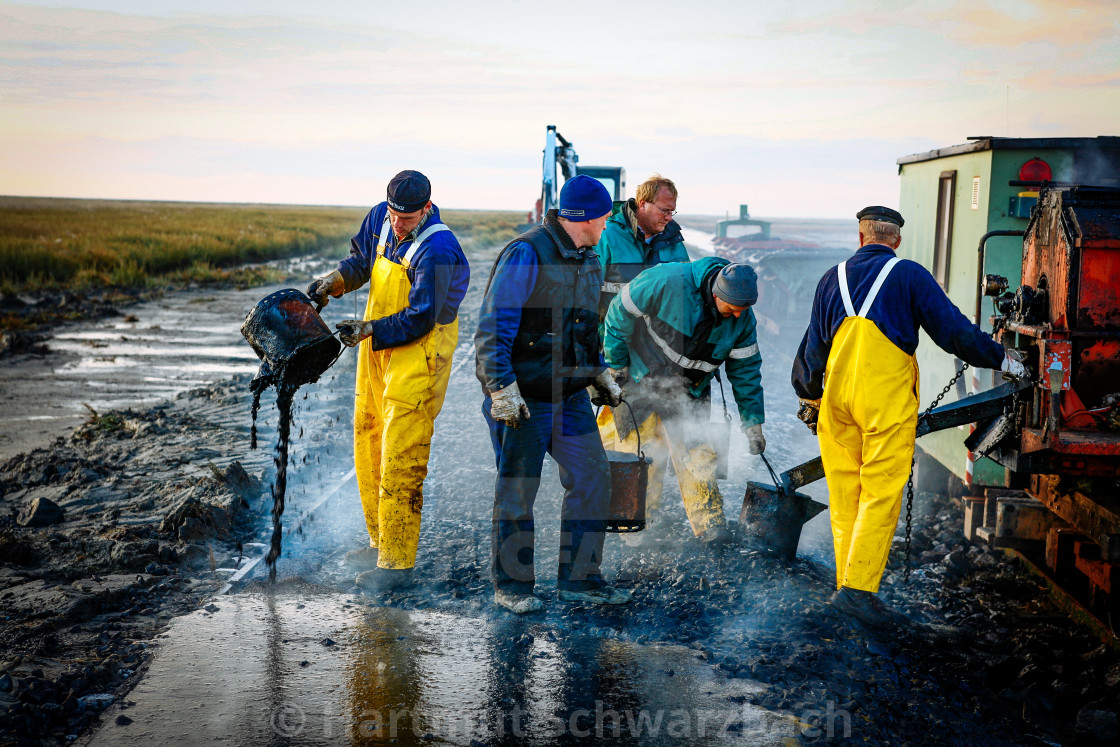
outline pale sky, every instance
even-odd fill
[[[760,216],[847,218],[865,204],[898,205],[897,157],[984,135],[1038,137],[1120,135],[1120,0],[816,0],[540,3],[501,1],[366,2],[225,0],[0,2],[0,194],[172,200],[371,205],[383,199],[386,181],[402,168],[418,168],[433,181],[433,199],[443,207],[530,210],[538,194],[545,126],[554,123],[588,165],[621,165],[627,169],[629,192],[654,170],[678,182],[681,212],[721,214],[746,202]]]

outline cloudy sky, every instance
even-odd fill
[[[538,193],[545,125],[554,123],[575,145],[583,163],[625,166],[631,188],[655,170],[677,180],[685,212],[724,213],[747,201],[762,216],[847,217],[866,203],[898,204],[896,157],[961,142],[972,135],[1085,136],[1120,133],[1120,4],[1115,0],[774,0],[531,3],[508,0],[429,0],[409,3],[261,0],[70,0],[0,2],[0,194],[179,200],[367,205],[383,199],[385,182],[401,168],[418,168],[432,177],[436,202],[446,207],[529,210]]]

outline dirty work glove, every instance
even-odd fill
[[[1028,377],[1028,370],[1022,362],[1023,355],[1017,350],[1008,350],[1006,354],[1000,369],[1005,380],[1018,379],[1022,379]]]
[[[335,325],[336,329],[341,331],[339,337],[342,342],[350,347],[354,347],[367,338],[373,337],[373,325],[371,321],[354,319],[339,322]]]
[[[621,387],[631,380],[628,366],[617,369],[608,369],[615,382]]]
[[[766,443],[761,424],[754,424],[744,428],[743,431],[747,438],[749,453],[753,455],[758,455],[764,452],[766,447]]]
[[[519,428],[522,420],[528,420],[530,416],[529,408],[520,393],[518,385],[516,381],[503,389],[491,392],[491,418],[509,427]]]
[[[815,400],[799,399],[800,405],[796,417],[804,423],[815,436],[817,433],[817,424],[821,400]]]
[[[599,406],[605,405],[616,408],[622,402],[622,389],[612,374],[611,369],[604,369],[596,378],[593,385],[592,404]]]
[[[311,282],[307,289],[307,295],[316,304],[324,306],[328,303],[330,297],[340,298],[345,292],[345,285],[343,277],[337,269],[330,273]]]

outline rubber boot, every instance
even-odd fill
[[[413,568],[399,569],[392,569],[377,567],[359,574],[355,580],[355,584],[366,591],[380,594],[409,588],[414,585]]]
[[[855,619],[870,628],[881,630],[898,630],[909,626],[910,621],[904,616],[888,607],[873,593],[844,586],[831,595],[828,603],[839,612]]]
[[[713,549],[718,549],[723,548],[734,542],[734,536],[730,528],[725,524],[714,524],[701,534],[698,539],[707,547]]]
[[[347,552],[344,557],[344,560],[347,565],[357,570],[368,570],[377,567],[377,563],[379,554],[378,549],[373,547],[366,547]]]

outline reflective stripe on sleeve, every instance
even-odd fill
[[[653,327],[649,316],[640,311],[634,302],[630,294],[629,286],[624,284],[620,294],[624,308],[633,316],[641,318],[644,322],[651,339],[668,359],[682,368],[707,372],[715,371],[720,365],[705,361],[690,359],[675,352],[667,342],[657,334]]]
[[[602,286],[602,292],[619,294],[626,285],[626,283],[604,282]]]
[[[628,285],[624,285],[620,292],[620,296],[624,307],[628,313],[635,317],[645,318],[645,314],[638,308],[631,297],[630,290]]]
[[[759,349],[757,344],[753,344],[742,348],[736,348],[731,350],[729,356],[730,359],[748,359],[757,356],[759,353]]]

